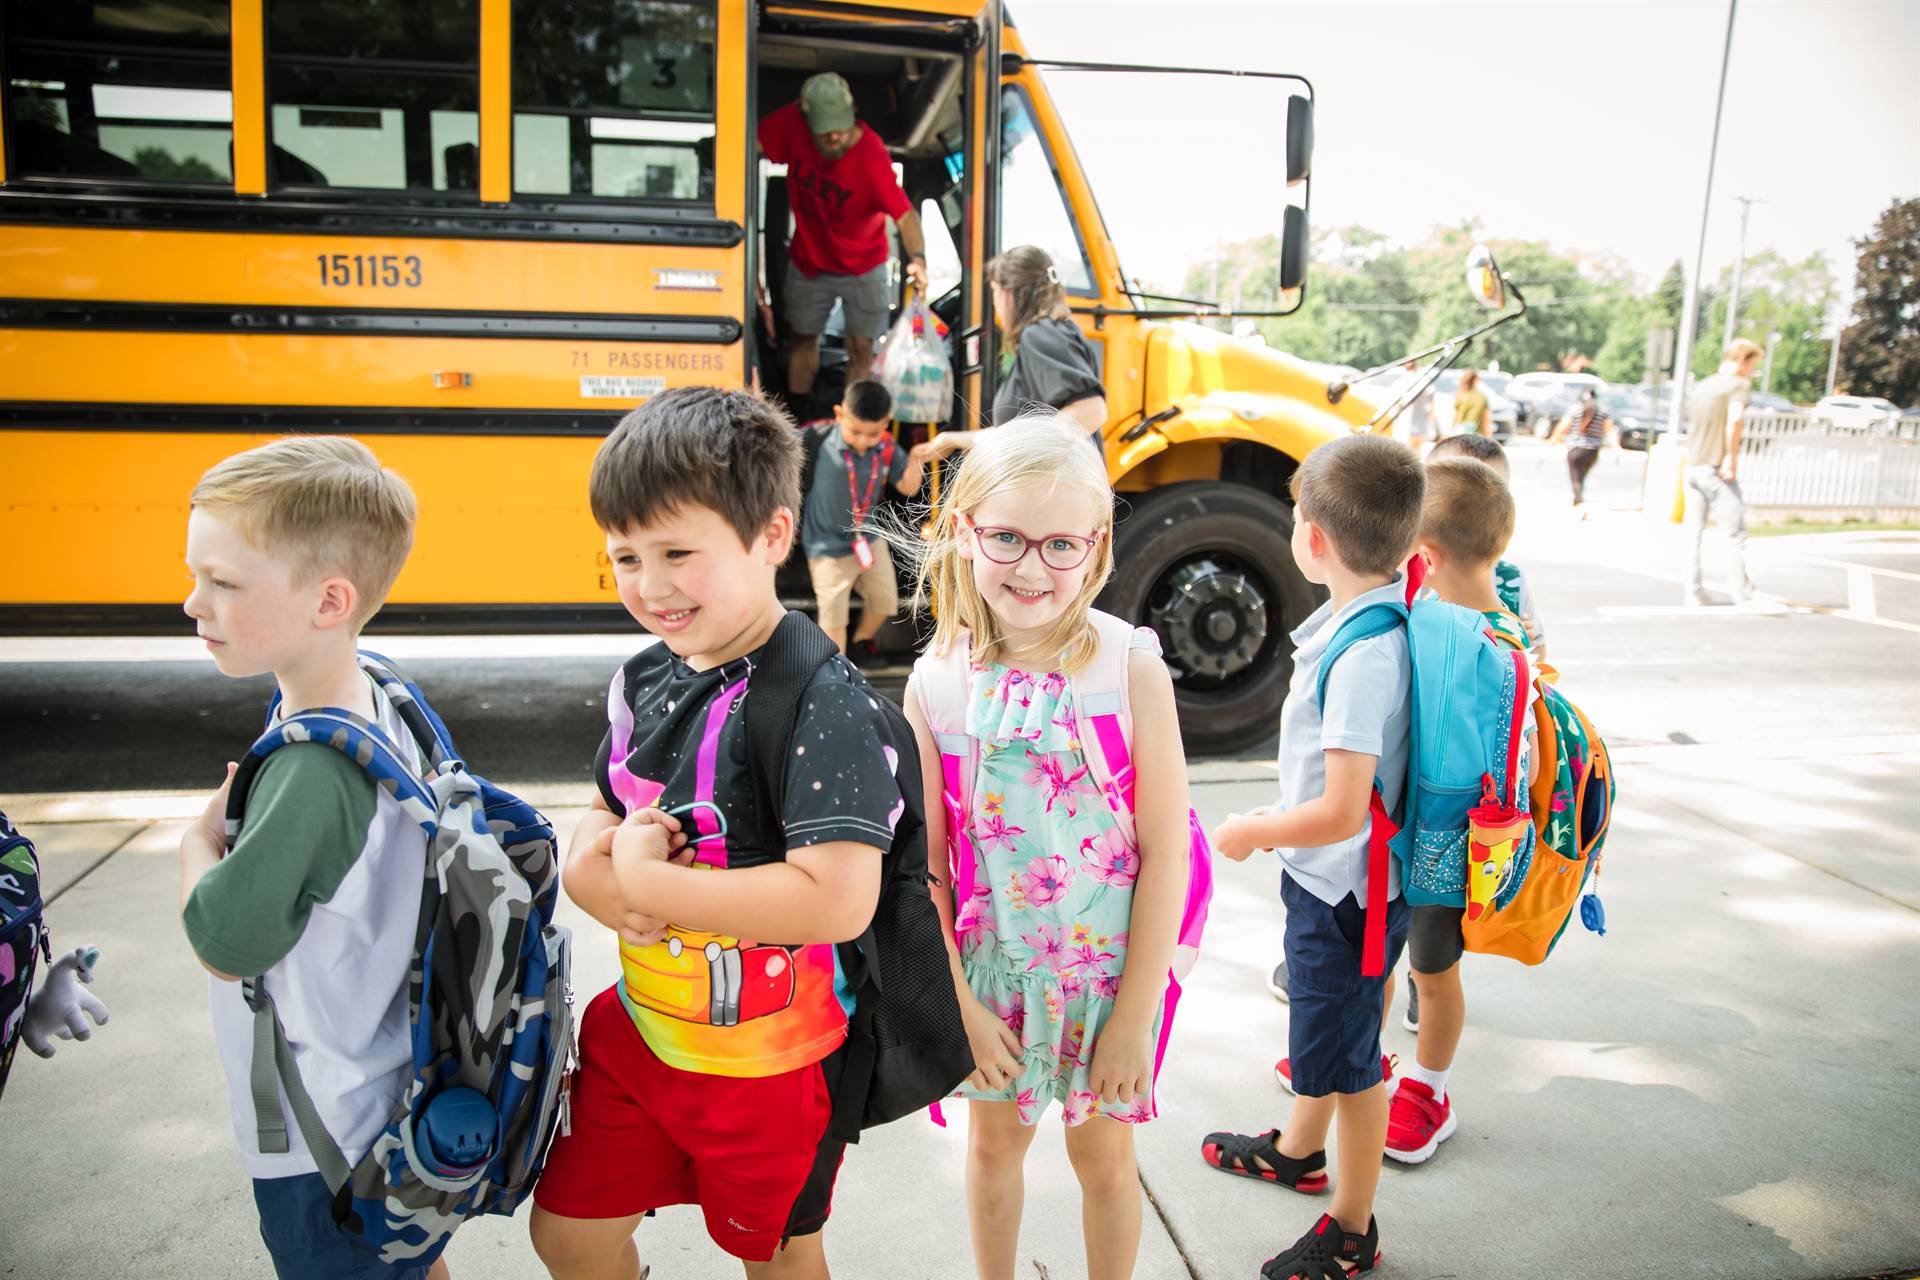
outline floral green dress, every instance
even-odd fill
[[[1095,785],[1076,733],[1069,683],[1060,673],[1033,673],[998,665],[971,671],[967,729],[981,750],[970,811],[977,872],[975,897],[959,906],[957,925],[964,975],[973,993],[1008,1024],[1023,1045],[1021,1075],[1006,1089],[981,1093],[963,1085],[955,1097],[1016,1102],[1021,1123],[1035,1124],[1052,1101],[1062,1103],[1066,1125],[1076,1126],[1099,1114],[1137,1124],[1156,1115],[1151,1093],[1130,1103],[1103,1103],[1089,1085],[1097,1037],[1111,1015],[1127,956],[1134,884],[1141,866],[1138,849],[1127,843]],[[1156,1014],[1151,1036],[1157,1044],[1162,1010]],[[1152,639],[1136,637],[1136,646],[1151,647]]]

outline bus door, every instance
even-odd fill
[[[956,419],[979,402],[983,336],[989,316],[984,279],[988,185],[977,178],[991,166],[980,158],[989,131],[998,44],[998,0],[919,0],[861,5],[794,1],[763,5],[756,28],[756,113],[760,118],[795,101],[806,79],[827,70],[842,75],[853,92],[860,120],[885,142],[902,185],[919,216],[926,240],[932,305],[949,326],[957,379]],[[763,165],[759,186],[762,269],[777,330],[766,373],[769,386],[779,386],[787,324],[783,304],[788,245],[793,231],[783,166]],[[845,361],[838,309],[826,324],[816,404],[831,403],[844,383]],[[896,309],[907,295],[895,244],[893,290]]]

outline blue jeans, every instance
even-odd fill
[[[333,1220],[332,1195],[318,1172],[286,1178],[253,1180],[253,1192],[259,1214],[261,1236],[269,1251],[278,1280],[425,1280],[431,1264],[418,1262],[386,1263],[372,1249]]]
[[[1729,581],[1731,594],[1737,603],[1751,599],[1755,588],[1745,562],[1747,538],[1745,501],[1738,482],[1724,479],[1716,466],[1692,465],[1684,473],[1687,525],[1691,535],[1691,551],[1686,588],[1689,596],[1698,596],[1703,588],[1703,551],[1709,516],[1723,527],[1730,540],[1731,562]]]

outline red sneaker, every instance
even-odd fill
[[[1430,1159],[1439,1145],[1457,1130],[1457,1117],[1452,1108],[1450,1097],[1436,1100],[1430,1087],[1419,1080],[1407,1080],[1393,1097],[1385,1147],[1385,1155],[1403,1163],[1418,1164]]]
[[[1394,1095],[1399,1083],[1394,1075],[1397,1056],[1382,1054],[1382,1077],[1387,1086],[1389,1097]],[[1276,1080],[1280,1086],[1290,1094],[1294,1092],[1290,1062],[1290,1058],[1282,1058],[1275,1064],[1274,1071]]]

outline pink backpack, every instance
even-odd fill
[[[1130,746],[1133,724],[1128,690],[1127,663],[1135,628],[1117,617],[1095,610],[1088,615],[1100,641],[1094,663],[1068,682],[1076,728],[1090,772],[1129,849],[1139,851],[1134,813],[1135,777]],[[916,661],[914,686],[940,754],[943,798],[948,824],[948,856],[957,914],[977,892],[978,866],[971,836],[971,806],[981,747],[966,729],[971,666],[970,636],[964,632],[945,655],[926,654]],[[1189,879],[1156,1051],[1156,1077],[1164,1057],[1182,987],[1196,960],[1213,890],[1212,851],[1198,817],[1190,810]],[[1158,654],[1159,642],[1150,629],[1140,628]]]

